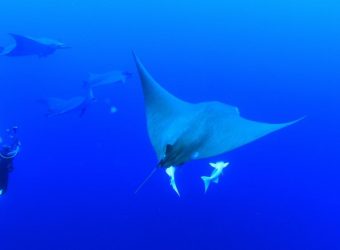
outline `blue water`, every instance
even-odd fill
[[[340,250],[340,172],[339,167],[340,131],[340,86],[340,28],[340,2],[335,0],[221,1],[184,1],[36,0],[32,1],[13,0],[0,2],[0,46],[12,42],[7,33],[49,37],[61,40],[73,48],[58,52],[46,58],[28,57],[0,57],[0,131],[12,125],[19,125],[19,134],[22,144],[20,155],[15,159],[15,170],[11,173],[8,193],[0,199],[0,250],[128,250],[132,249],[279,250]],[[161,171],[157,172],[136,196],[133,192],[158,161],[147,136],[141,87],[131,54],[133,48],[150,72],[164,87],[177,96],[191,102],[217,100],[239,107],[242,117],[265,122],[286,122],[307,115],[306,120],[229,153],[210,159],[190,162],[177,172],[177,183],[181,192],[181,198],[177,197],[169,185],[167,176]],[[50,96],[66,98],[81,94],[83,81],[89,72],[105,72],[113,69],[130,70],[134,76],[125,83],[97,88],[95,93],[99,101],[109,99],[117,108],[117,114],[110,113],[110,107],[103,101],[96,102],[82,118],[72,114],[47,119],[37,99]],[[213,185],[205,195],[200,176],[209,174],[211,169],[207,163],[219,160],[229,161],[230,165],[225,171],[218,185]]]

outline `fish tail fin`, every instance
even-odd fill
[[[206,176],[202,176],[201,179],[203,180],[205,188],[205,191],[206,193],[209,187],[211,182],[211,178]]]
[[[219,182],[219,178],[213,178],[215,179],[211,180],[212,182],[218,184]]]

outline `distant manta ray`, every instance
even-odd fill
[[[109,85],[119,83],[125,83],[127,79],[131,77],[132,74],[126,71],[122,71],[116,70],[115,71],[105,72],[107,73],[98,74],[90,73],[88,78],[84,83],[84,87],[91,87],[93,88],[104,85]]]
[[[57,116],[68,113],[80,111],[79,112],[80,117],[82,117],[88,108],[88,106],[96,100],[94,96],[93,95],[92,89],[91,88],[87,90],[87,95],[85,96],[77,96],[69,99],[51,98],[45,98],[38,100],[41,103],[47,106],[47,111],[46,116],[48,117]]]
[[[16,42],[5,47],[0,47],[0,55],[10,56],[14,57],[21,56],[25,56],[36,55],[40,57],[45,57],[49,55],[54,53],[57,49],[66,49],[70,47],[59,41],[47,38],[35,38],[27,36],[18,35],[11,33],[9,34]]]
[[[180,166],[191,160],[212,157],[225,153],[254,141],[268,134],[293,124],[301,119],[286,123],[276,124],[271,124],[253,121],[244,118],[240,116],[238,108],[215,101],[211,102],[205,102],[194,104],[183,101],[172,95],[159,85],[152,77],[145,68],[137,56],[134,56],[135,61],[141,81],[145,104],[147,125],[148,134],[158,159],[158,167],[166,169],[166,173],[170,176],[170,184],[179,196],[175,181],[175,173],[176,167]],[[156,167],[145,181],[137,188],[136,193],[156,170]]]

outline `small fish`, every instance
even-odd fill
[[[210,166],[214,168],[214,169],[210,176],[203,176],[201,177],[204,183],[205,188],[205,192],[207,192],[208,189],[211,182],[213,182],[217,184],[219,181],[220,176],[223,174],[223,169],[227,167],[229,164],[229,162],[218,161],[220,162],[213,163],[209,163]]]
[[[170,184],[174,190],[178,195],[179,197],[180,195],[180,194],[176,185],[175,178],[175,174],[176,168],[172,166],[167,168],[165,169],[167,170],[165,170],[167,174],[170,178]]]

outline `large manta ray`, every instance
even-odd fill
[[[141,81],[145,104],[148,134],[158,159],[158,166],[166,169],[167,174],[170,176],[170,183],[176,192],[179,193],[175,183],[175,168],[193,159],[202,159],[218,155],[232,150],[247,144],[275,131],[293,124],[299,120],[286,123],[276,124],[270,124],[249,120],[241,117],[238,108],[215,101],[211,102],[205,102],[194,104],[183,101],[172,95],[163,88],[155,81],[142,64],[137,56],[134,57]]]
[[[0,47],[0,55],[13,56],[11,57],[21,56],[25,56],[36,55],[40,57],[45,57],[49,55],[54,53],[57,49],[66,49],[70,47],[59,41],[47,38],[36,38],[10,33],[9,35],[13,38],[15,42],[5,47]]]

